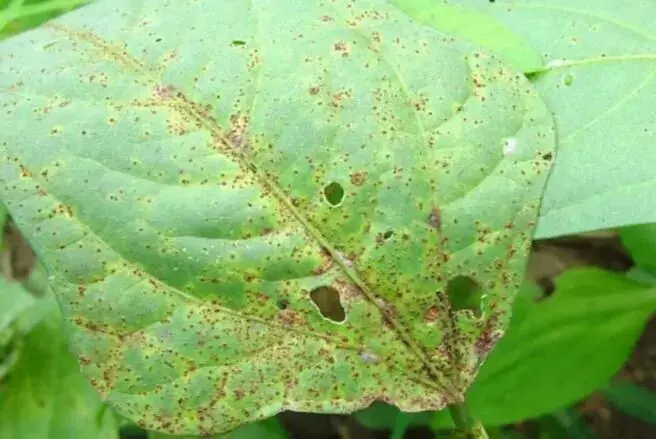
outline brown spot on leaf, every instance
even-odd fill
[[[352,184],[356,186],[360,186],[364,183],[366,176],[366,172],[355,172],[350,175],[350,180]]]
[[[433,305],[427,309],[424,315],[424,319],[426,323],[435,323],[439,317],[439,310],[437,306]]]
[[[349,49],[347,43],[340,41],[333,44],[333,50],[339,53],[343,57],[348,57],[349,55]]]
[[[433,208],[430,213],[427,221],[429,225],[439,231],[441,230],[441,214],[439,208]]]

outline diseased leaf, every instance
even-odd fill
[[[214,434],[285,411],[350,412],[382,399],[410,412],[440,408],[460,400],[482,360],[503,333],[523,270],[544,183],[555,154],[552,116],[524,77],[483,51],[414,22],[382,0],[352,2],[290,1],[129,1],[101,1],[0,45],[0,196],[46,266],[70,328],[71,342],[86,375],[119,411],[145,428],[177,434]],[[452,279],[472,279],[484,294],[473,309],[452,310],[447,297]]]
[[[39,322],[25,338],[17,363],[0,388],[0,437],[5,438],[37,439],[48,438],[58,439],[81,438],[118,438],[117,430],[111,411],[103,409],[103,404],[98,395],[81,374],[75,357],[70,354],[62,332],[61,317],[54,300],[50,298],[42,301],[49,301],[50,313]]]
[[[558,134],[559,153],[546,188],[535,238],[542,238],[639,223],[656,222],[654,195],[656,188],[653,166],[656,161],[656,120],[653,116],[656,90],[656,2],[632,0],[623,2],[611,0],[533,0],[488,2],[477,0],[440,1],[438,8],[472,8],[488,15],[488,22],[505,26],[504,33],[511,33],[527,43],[542,55],[544,66],[533,77],[533,82],[555,117]],[[508,47],[486,45],[477,32],[458,34],[497,51],[500,55],[510,58],[517,52],[516,44]],[[448,28],[466,25],[471,18],[468,14],[453,15]],[[394,0],[412,13],[412,6],[422,0]],[[430,23],[440,29],[446,29],[441,21],[433,19]]]

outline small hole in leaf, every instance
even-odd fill
[[[472,278],[468,276],[457,276],[449,280],[446,290],[451,306],[453,310],[471,310],[479,318],[481,314],[481,307],[482,290],[479,284]]]
[[[565,74],[562,79],[562,83],[566,86],[571,86],[574,80],[573,76],[570,74]]]
[[[323,286],[313,289],[310,293],[310,297],[313,302],[318,308],[322,315],[324,317],[337,323],[343,322],[346,318],[345,311],[341,303],[339,293],[337,290],[329,286]]]
[[[246,44],[246,42],[242,40],[233,40],[231,44],[234,46],[242,46]]]
[[[334,206],[338,206],[342,201],[344,197],[344,189],[338,182],[333,182],[324,187],[324,195],[326,200],[330,205]]]
[[[285,299],[281,299],[283,300],[278,300],[276,304],[278,308],[278,309],[283,310],[287,309],[289,305],[289,301]]]
[[[393,236],[394,232],[390,230],[387,231],[383,233],[383,239],[387,240],[389,239]]]

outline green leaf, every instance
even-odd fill
[[[419,22],[429,25],[449,34],[469,40],[504,57],[509,64],[520,71],[529,72],[540,69],[543,65],[540,55],[523,39],[512,32],[491,15],[471,7],[464,7],[459,4],[453,4],[432,0],[391,0],[392,4]]]
[[[437,8],[472,8],[490,17],[482,21],[505,27],[503,35],[511,34],[508,49],[497,44],[498,53],[509,58],[517,52],[516,38],[526,42],[541,54],[544,65],[533,77],[535,85],[555,116],[559,142],[559,153],[546,189],[535,237],[541,238],[633,224],[656,222],[656,211],[653,194],[656,189],[653,166],[656,161],[656,120],[652,117],[656,92],[656,2],[632,0],[623,2],[611,0],[532,0],[487,2],[479,0],[459,0],[448,2],[442,1]],[[474,18],[463,13],[455,17],[459,22],[448,21],[448,28],[464,27]],[[407,9],[420,0],[395,0]],[[471,39],[480,44],[484,44],[477,32],[472,32]],[[435,23],[440,29],[444,28],[441,21]]]
[[[648,390],[629,383],[615,383],[606,388],[602,389],[602,391],[608,401],[614,406],[625,413],[639,419],[652,424],[656,424],[656,395]]]
[[[35,301],[33,297],[24,290],[20,283],[8,281],[5,277],[0,274],[0,333],[9,330],[12,324],[29,308],[33,305]]]
[[[620,275],[596,269],[578,269],[567,272],[556,279],[556,291],[552,296],[532,304],[519,325],[512,323],[506,335],[490,355],[468,393],[473,413],[485,424],[500,425],[538,416],[573,403],[605,384],[623,364],[650,317],[656,308],[656,288],[633,282]]]
[[[262,421],[245,425],[225,434],[212,437],[216,439],[286,439],[288,436],[284,429],[276,417],[272,417]],[[195,439],[192,437],[169,436],[159,433],[149,432],[148,439]]]
[[[40,321],[26,337],[17,363],[0,388],[0,437],[7,438],[35,439],[50,438],[118,438],[117,429],[111,411],[106,410],[100,419],[98,415],[103,408],[103,404],[95,391],[83,377],[75,359],[69,352],[62,333],[60,314],[53,299],[42,299],[48,301],[50,310],[48,317]]]
[[[637,266],[650,272],[656,275],[656,224],[646,224],[628,227],[620,229],[620,236],[623,246],[627,249]]]
[[[31,1],[12,1],[3,9],[0,1],[0,37],[4,37],[13,34],[35,27],[50,19],[55,17],[82,4],[89,2],[91,0],[53,0],[32,2]]]
[[[396,407],[386,404],[377,402],[366,408],[353,414],[359,423],[368,429],[373,430],[393,429],[397,419],[400,416],[407,416],[411,414],[400,412]],[[409,426],[424,426],[429,424],[434,412],[430,411],[413,413],[409,420]]]
[[[544,184],[556,151],[552,117],[527,80],[485,52],[412,21],[385,1],[251,1],[121,1],[100,1],[0,45],[0,197],[44,263],[69,325],[71,344],[92,384],[124,415],[136,420],[143,428],[177,434],[216,434],[285,410],[344,413],[383,399],[411,412],[440,408],[461,398],[483,358],[505,331],[513,298],[522,281],[525,262]],[[485,292],[474,309],[451,309],[448,299],[451,279],[472,277]]]

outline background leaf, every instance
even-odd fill
[[[433,8],[473,8],[488,15],[491,22],[505,26],[504,33],[511,33],[527,43],[541,55],[545,67],[533,76],[533,82],[555,116],[559,139],[557,159],[546,188],[535,238],[542,238],[640,223],[656,222],[653,193],[656,188],[652,163],[656,163],[656,120],[652,116],[656,91],[656,20],[656,3],[652,1],[576,0],[533,0],[488,2],[477,0],[442,2]],[[440,20],[431,20],[432,25],[443,30],[465,25],[470,18],[464,14],[459,24],[451,21],[445,27]],[[506,48],[498,44],[495,49],[509,58],[516,56],[516,44]],[[396,4],[411,12],[418,0],[396,0]],[[490,47],[475,32],[468,37],[478,43]],[[426,12],[415,10],[413,15],[426,16]]]
[[[627,414],[652,424],[656,424],[656,396],[653,392],[630,383],[613,383],[602,391],[608,401],[617,408]]]
[[[288,436],[284,429],[276,417],[272,417],[262,421],[245,425],[225,434],[217,436],[213,436],[213,439],[286,439]],[[153,432],[149,432],[148,439],[194,439],[194,437],[189,437],[171,436]]]
[[[213,434],[284,411],[349,412],[382,398],[412,412],[440,407],[460,399],[481,361],[504,332],[515,290],[519,289],[542,190],[556,151],[552,116],[524,77],[485,52],[413,22],[382,0],[331,3],[261,0],[244,9],[243,1],[124,2],[97,2],[34,31],[3,42],[0,61],[0,180],[0,195],[44,263],[70,327],[72,344],[86,375],[110,402],[145,428],[179,434]],[[471,278],[486,291],[473,305],[456,297],[482,290],[449,288],[457,278]],[[465,304],[459,311],[449,301]]]
[[[43,299],[48,302],[50,311],[47,316],[39,322],[25,338],[18,361],[0,389],[0,437],[28,439],[57,438],[67,439],[75,437],[94,439],[99,438],[106,439],[118,437],[116,425],[110,410],[105,410],[96,392],[82,376],[76,360],[69,352],[62,331],[60,315],[53,298]]]
[[[645,224],[635,226],[627,227],[620,229],[620,236],[622,243],[627,250],[638,267],[648,271],[653,274],[656,274],[656,224]]]
[[[485,424],[497,425],[535,417],[570,405],[607,383],[623,364],[641,333],[647,320],[656,308],[656,288],[632,282],[620,275],[596,269],[579,269],[566,272],[556,279],[556,290],[552,296],[530,304],[522,321],[516,326],[512,324],[506,336],[494,350],[481,370],[469,393],[472,410]]]

